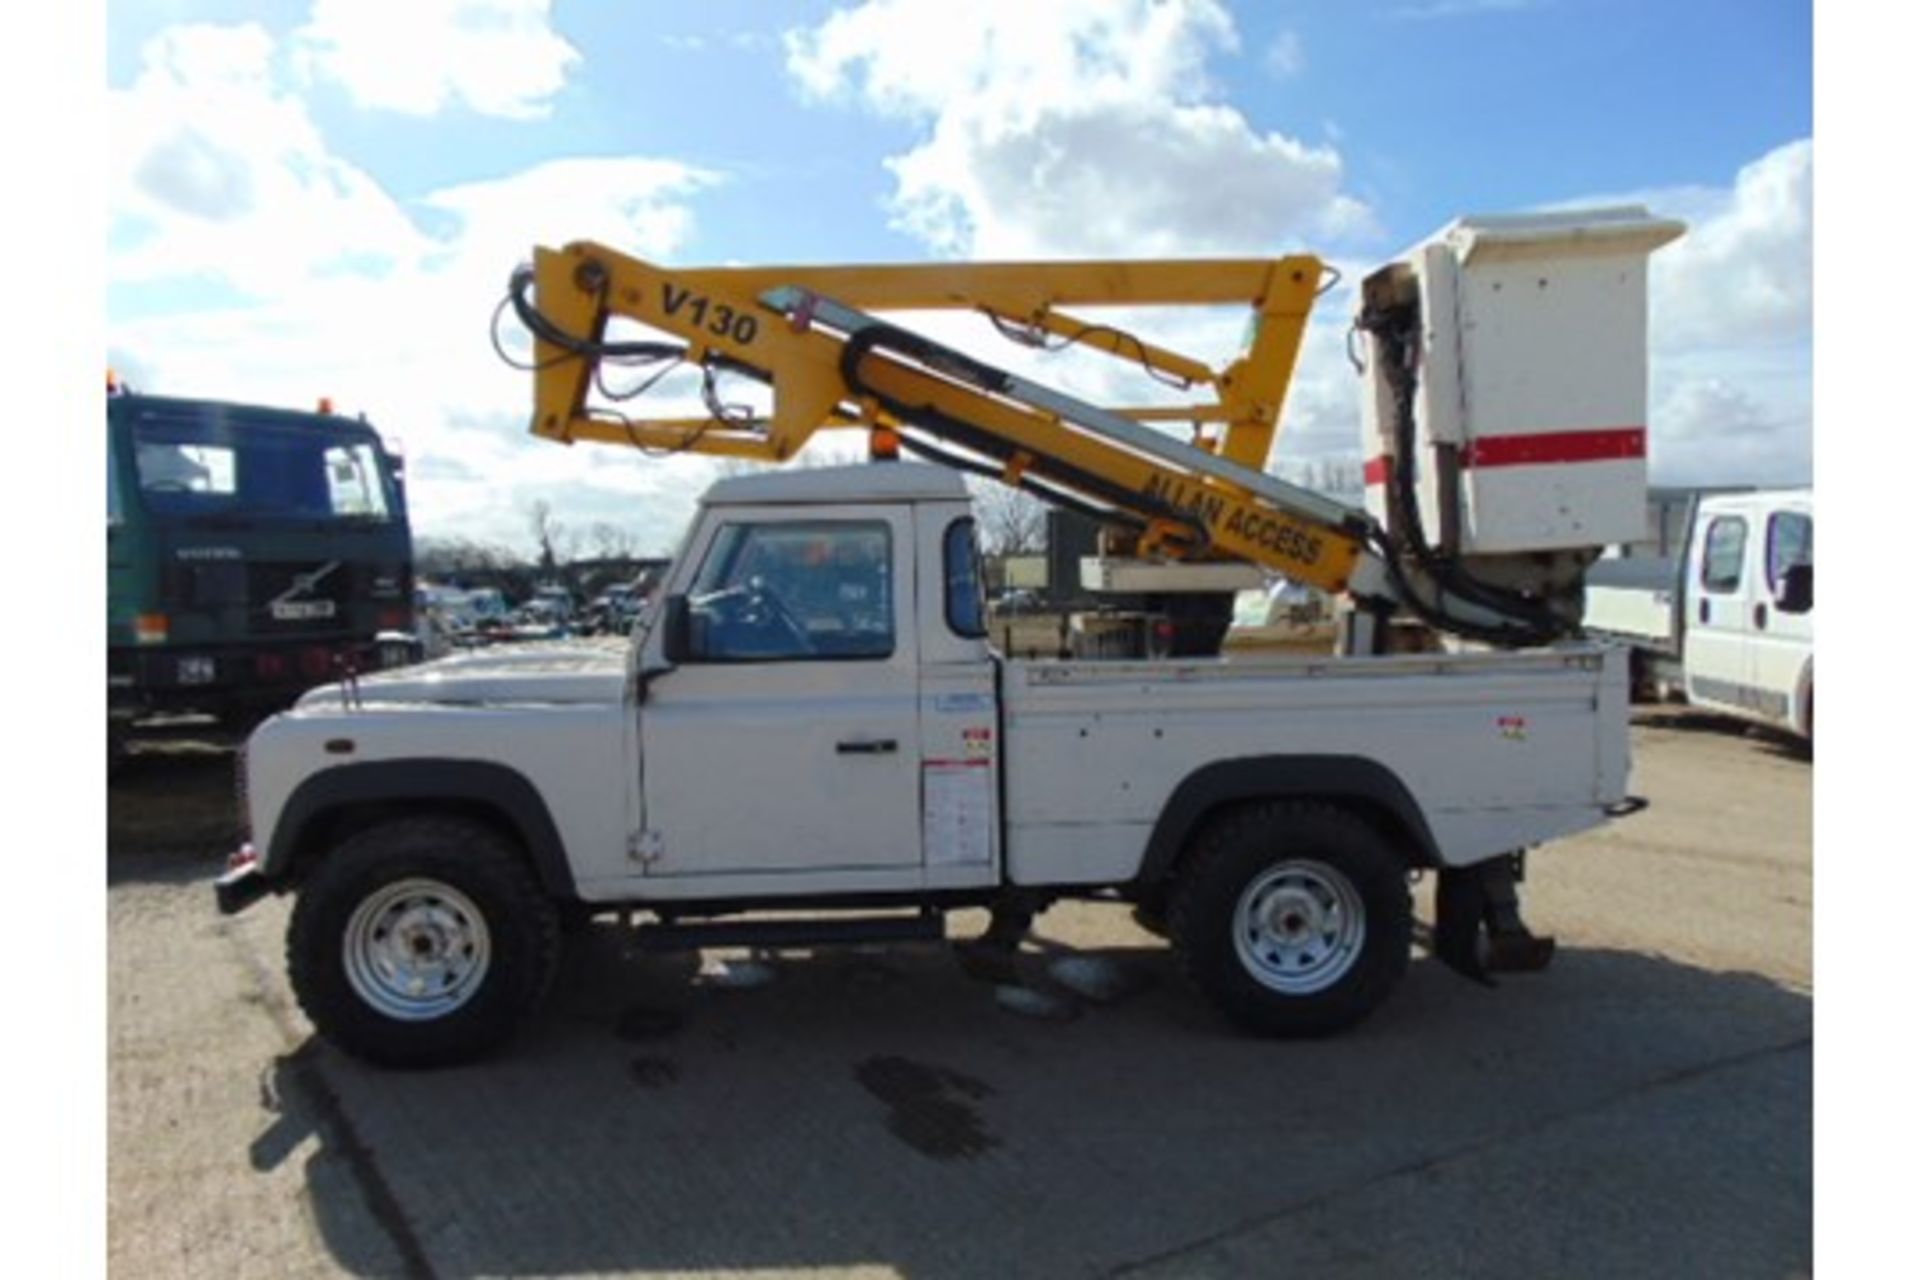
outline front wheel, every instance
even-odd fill
[[[1233,1023],[1257,1034],[1290,1037],[1322,1036],[1357,1024],[1382,1002],[1404,974],[1410,957],[1412,913],[1405,863],[1394,848],[1365,822],[1345,810],[1305,803],[1268,803],[1232,811],[1207,826],[1184,860],[1172,893],[1169,921],[1176,946],[1191,977]]]
[[[288,970],[299,1004],[322,1035],[355,1057],[390,1066],[439,1066],[470,1060],[498,1045],[537,1004],[553,978],[560,950],[558,913],[509,839],[483,824],[448,816],[390,821],[359,831],[324,856],[300,889],[288,935]]]

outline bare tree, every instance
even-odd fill
[[[421,537],[414,541],[414,569],[420,579],[447,582],[464,587],[497,587],[511,599],[520,599],[530,592],[536,575],[534,567],[522,552],[498,545],[461,537]]]
[[[544,499],[536,499],[529,506],[529,521],[534,537],[541,572],[550,574],[556,570],[560,562],[562,542],[566,535],[563,524],[552,513],[551,505]]]
[[[591,526],[590,534],[595,552],[602,559],[629,558],[635,554],[636,541],[629,531],[610,521],[598,521]]]
[[[974,502],[983,548],[989,555],[1003,556],[1035,554],[1045,549],[1047,505],[1027,492],[989,481],[974,487]]]
[[[1300,459],[1279,460],[1271,468],[1272,472],[1284,479],[1328,496],[1354,503],[1365,496],[1364,468],[1360,459],[1352,455],[1340,454]]]

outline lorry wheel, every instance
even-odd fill
[[[1256,1034],[1289,1037],[1317,1036],[1339,1031],[1362,1020],[1386,998],[1408,967],[1413,913],[1404,862],[1391,845],[1357,816],[1333,807],[1302,803],[1269,803],[1240,808],[1207,825],[1191,847],[1174,882],[1168,918],[1172,936],[1189,974],[1231,1022]]]
[[[424,817],[387,822],[359,831],[324,856],[302,884],[291,919],[287,945],[290,980],[303,1011],[326,1038],[355,1057],[387,1066],[416,1067],[447,1065],[472,1059],[503,1042],[545,994],[557,968],[560,947],[558,914],[512,842],[483,824],[453,817]]]

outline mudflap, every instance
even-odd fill
[[[1517,885],[1524,877],[1524,853],[1517,852],[1468,867],[1442,869],[1438,875],[1433,952],[1451,969],[1479,983],[1494,985],[1491,975],[1497,972],[1535,972],[1548,967],[1557,946],[1553,938],[1534,935],[1520,918]]]

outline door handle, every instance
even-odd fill
[[[1764,630],[1767,625],[1768,610],[1765,603],[1756,603],[1753,608],[1753,623],[1756,630]]]
[[[840,754],[862,754],[875,755],[895,753],[898,748],[897,739],[879,739],[877,740],[844,740],[837,743],[836,752]]]
[[[1710,620],[1710,602],[1705,599],[1700,599],[1698,607],[1698,621],[1702,624],[1707,624]]]

